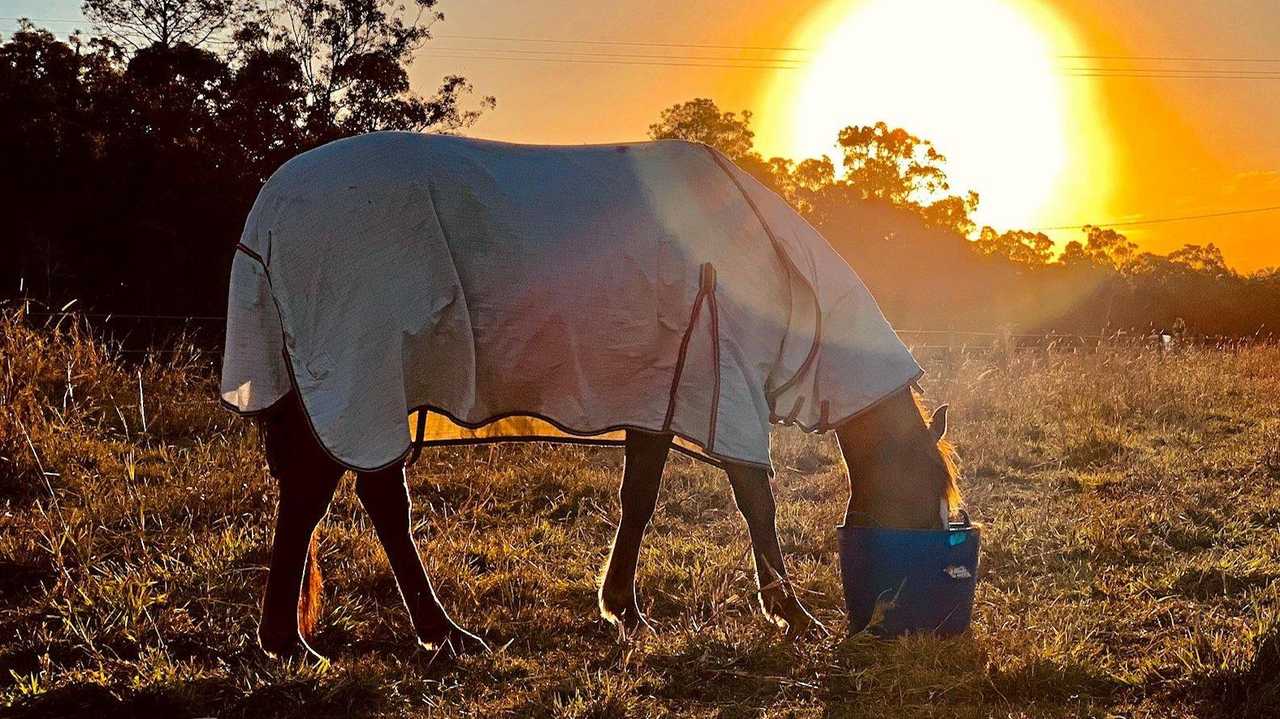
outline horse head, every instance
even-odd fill
[[[836,433],[850,479],[850,497],[845,519],[846,524],[912,529],[942,529],[960,500],[955,452],[946,438],[948,409],[944,403],[928,416],[918,396],[908,387],[836,427]]]

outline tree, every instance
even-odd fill
[[[970,190],[965,196],[948,195],[919,208],[918,212],[928,225],[950,230],[963,237],[969,237],[976,227],[971,217],[979,205],[979,194]]]
[[[238,172],[249,181],[263,182],[276,167],[308,145],[301,121],[305,111],[306,89],[300,66],[289,53],[280,48],[245,47],[227,87],[227,103],[221,113],[221,119],[228,126],[237,130],[227,139],[236,146],[235,154],[241,163]]]
[[[772,158],[770,172],[773,184],[782,196],[803,215],[816,224],[820,224],[827,219],[825,211],[841,202],[831,195],[843,194],[843,187],[835,176],[834,164],[827,156],[819,158],[809,158],[796,163],[783,158]]]
[[[4,292],[12,292],[20,285],[40,296],[47,287],[66,287],[85,259],[79,239],[61,232],[66,218],[90,210],[79,202],[87,185],[91,185],[98,135],[95,119],[96,92],[85,80],[94,79],[103,87],[113,87],[119,74],[119,50],[109,42],[90,42],[86,48],[77,34],[69,43],[58,40],[53,34],[23,21],[19,29],[0,48],[0,159],[0,216],[4,216],[5,228],[0,234],[0,256],[7,258],[0,266]]]
[[[303,88],[304,126],[311,137],[322,140],[379,129],[421,130],[431,127],[449,131],[472,125],[482,111],[495,106],[493,97],[482,98],[479,109],[464,109],[460,98],[474,90],[462,76],[447,75],[433,96],[424,98],[411,92],[406,67],[415,53],[430,37],[430,27],[444,16],[435,9],[439,0],[413,0],[413,15],[395,0],[267,0],[237,36],[247,53],[281,51],[297,61]]]
[[[974,244],[974,248],[983,255],[1002,258],[1022,267],[1029,268],[1044,267],[1052,257],[1053,241],[1044,233],[1016,230],[999,233],[990,227],[984,226]]]
[[[950,230],[963,236],[970,235],[975,227],[970,215],[977,209],[979,199],[977,193],[971,191],[963,195],[947,195],[950,187],[943,165],[946,159],[929,141],[915,136],[901,128],[891,128],[882,121],[870,126],[849,126],[839,132],[837,141],[843,152],[842,164],[845,170],[844,184],[861,199],[885,202],[913,210],[931,226]]]
[[[1125,271],[1136,257],[1138,246],[1124,235],[1113,229],[1087,225],[1083,229],[1086,235],[1086,241],[1083,247],[1083,255],[1090,261],[1099,266],[1113,269],[1121,272]]]
[[[703,143],[721,151],[731,159],[738,160],[753,154],[754,133],[750,128],[752,113],[746,110],[739,113],[721,111],[713,100],[706,98],[698,98],[666,108],[661,112],[658,122],[649,126],[648,134],[651,139],[681,139]]]
[[[1211,243],[1205,246],[1190,244],[1184,245],[1184,247],[1169,254],[1167,259],[1173,264],[1183,267],[1192,272],[1205,274],[1217,278],[1231,277],[1235,274],[1227,265],[1220,249]]]
[[[195,46],[172,21],[157,41],[123,46],[107,38],[61,40],[27,23],[0,44],[0,211],[7,229],[0,236],[0,256],[17,259],[0,265],[0,288],[57,306],[73,298],[103,311],[213,314],[225,306],[227,269],[242,222],[265,178],[290,156],[342,134],[373,129],[438,127],[450,130],[472,122],[480,111],[461,104],[466,81],[451,76],[437,95],[423,99],[411,94],[403,64],[409,57],[404,32],[388,44],[386,12],[401,12],[380,0],[307,2],[309,8],[343,13],[343,19],[313,19],[314,48],[344,48],[326,58],[345,58],[332,67],[330,115],[314,113],[316,94],[315,55],[305,55],[287,37],[288,16],[248,15],[226,45]],[[146,7],[145,3],[117,3],[117,7]]]
[[[884,200],[896,205],[916,204],[932,195],[947,191],[949,187],[942,165],[946,160],[930,142],[917,137],[900,128],[890,128],[883,121],[871,126],[849,126],[839,132],[837,142],[844,152],[843,161],[847,181],[866,199]]]
[[[82,9],[86,17],[97,27],[107,32],[111,37],[136,50],[149,45],[172,47],[180,43],[200,46],[231,25],[246,8],[245,0],[85,0]]]

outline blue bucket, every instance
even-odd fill
[[[842,579],[851,634],[867,629],[876,636],[891,637],[907,633],[931,633],[941,636],[950,636],[966,632],[971,620],[979,558],[980,528],[963,513],[963,521],[950,523],[946,530],[917,530],[851,526],[837,527]]]

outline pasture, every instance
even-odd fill
[[[371,528],[347,481],[320,531],[326,605],[314,645],[334,660],[328,667],[282,664],[264,657],[254,639],[276,497],[253,426],[215,405],[215,357],[187,351],[125,362],[68,320],[58,329],[39,327],[11,312],[0,321],[0,714],[15,716],[550,716],[843,717],[1273,716],[1280,707],[1280,411],[1280,347],[1186,348],[1161,356],[1137,346],[1104,346],[1095,353],[1027,352],[1004,361],[978,356],[932,364],[924,384],[930,402],[952,402],[951,435],[961,454],[967,505],[985,527],[983,565],[972,634],[957,640],[845,638],[833,530],[847,493],[834,440],[782,429],[774,434],[780,533],[795,581],[834,636],[789,646],[756,610],[746,534],[722,473],[673,454],[637,575],[640,601],[658,632],[621,642],[595,611],[595,582],[617,519],[621,450],[517,445],[427,450],[410,472],[419,542],[429,571],[456,620],[487,638],[495,652],[446,662],[413,647],[407,616]]]

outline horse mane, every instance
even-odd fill
[[[954,446],[949,440],[944,437],[935,444],[946,471],[946,477],[943,484],[939,489],[940,494],[947,501],[949,511],[953,511],[960,507],[962,496],[958,485],[959,471],[959,458]],[[921,418],[927,428],[931,415],[924,403],[921,394],[911,388],[910,395]]]

